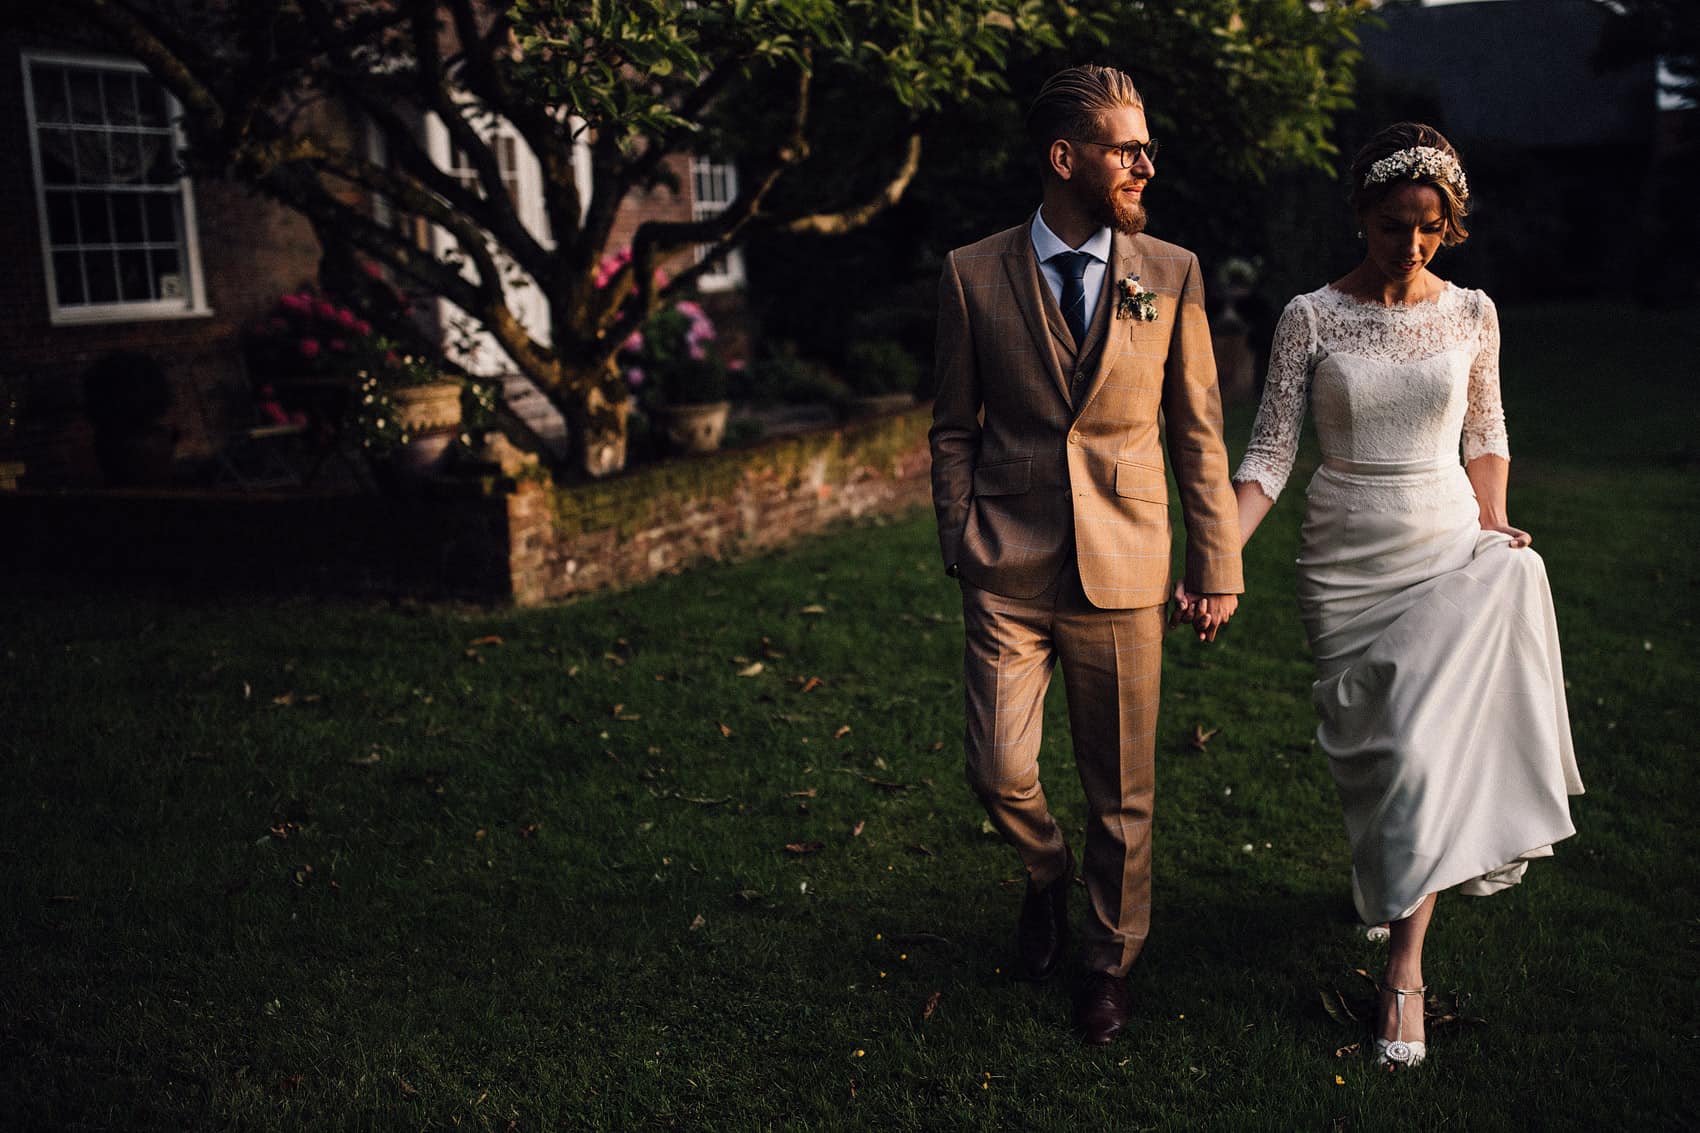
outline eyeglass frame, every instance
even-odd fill
[[[1142,157],[1148,157],[1154,162],[1160,148],[1159,139],[1151,138],[1142,141],[1118,143],[1107,143],[1090,139],[1083,139],[1065,136],[1064,140],[1084,144],[1090,144],[1119,152],[1122,169],[1126,170],[1134,167]]]

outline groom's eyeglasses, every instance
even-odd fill
[[[1120,167],[1125,170],[1131,168],[1140,161],[1141,156],[1147,156],[1154,161],[1159,151],[1159,142],[1155,138],[1145,141],[1137,141],[1117,144],[1070,137],[1068,140],[1084,144],[1089,144],[1116,151],[1119,155]]]

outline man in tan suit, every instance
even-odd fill
[[[1174,469],[1186,530],[1185,592],[1200,639],[1211,638],[1234,612],[1242,585],[1236,512],[1221,431],[1221,413],[1197,257],[1144,234],[1143,196],[1157,150],[1131,79],[1114,69],[1085,65],[1048,79],[1028,115],[1028,133],[1044,163],[1042,206],[1030,221],[951,253],[942,272],[936,366],[939,385],[931,434],[933,492],[944,562],[964,591],[967,780],[1024,863],[1029,879],[1016,932],[1021,973],[1032,980],[1048,977],[1065,950],[1074,858],[1046,805],[1037,766],[1044,696],[1056,661],[1063,662],[1073,746],[1089,814],[1082,865],[1089,904],[1082,949],[1088,976],[1075,1004],[1075,1024],[1086,1042],[1108,1043],[1130,1015],[1124,979],[1148,934],[1155,729],[1165,604],[1170,594],[1170,524],[1161,434]]]

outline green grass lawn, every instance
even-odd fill
[[[1585,795],[1573,802],[1579,832],[1514,890],[1484,901],[1443,895],[1426,954],[1430,983],[1475,1022],[1431,1023],[1429,1064],[1393,1079],[1343,1049],[1363,1036],[1322,1007],[1362,1004],[1383,952],[1355,932],[1342,823],[1324,759],[1313,749],[1307,654],[1291,591],[1303,470],[1250,549],[1243,613],[1213,647],[1170,637],[1160,731],[1154,932],[1132,978],[1132,1033],[1106,1050],[1084,1050],[1067,1034],[1068,978],[1039,989],[1009,980],[1018,868],[961,781],[960,612],[926,516],[843,531],[775,555],[542,611],[207,599],[12,582],[0,598],[4,677],[0,684],[0,888],[0,1128],[59,1130],[304,1129],[1694,1129],[1700,1026],[1697,555],[1700,317],[1575,307],[1506,312],[1506,391],[1514,453],[1511,519],[1534,532],[1556,592]],[[1083,816],[1058,680],[1047,717],[1045,780],[1072,838]],[[1232,418],[1230,447],[1245,445],[1250,411]]]

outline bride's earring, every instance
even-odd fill
[[[1362,240],[1365,238],[1363,230],[1361,228],[1356,231],[1356,239]]]

